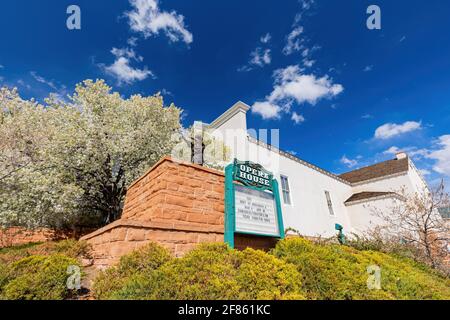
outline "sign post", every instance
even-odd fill
[[[226,176],[225,181],[225,231],[224,240],[233,249],[235,233],[278,238],[282,239],[285,237],[278,183],[271,173],[266,170],[260,165],[248,161],[244,162],[235,159],[233,163],[226,167],[225,172]]]

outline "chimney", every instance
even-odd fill
[[[400,152],[396,154],[396,159],[399,160],[404,159],[408,157],[406,153],[404,152]]]

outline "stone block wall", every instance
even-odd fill
[[[66,238],[61,235],[57,235],[53,230],[47,229],[30,230],[20,227],[5,228],[7,229],[0,228],[0,248],[22,245],[30,243],[35,243],[51,241],[52,240]]]
[[[179,163],[166,156],[129,187],[126,197],[123,215],[121,219],[82,238],[92,245],[95,264],[100,267],[110,266],[118,261],[120,257],[150,242],[156,242],[170,249],[177,256],[181,256],[199,243],[206,242],[223,242],[224,236],[224,174],[219,171],[188,163]]]

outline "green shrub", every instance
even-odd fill
[[[242,252],[230,249],[224,244],[202,244],[182,258],[173,259],[150,273],[137,273],[127,279],[122,288],[112,293],[109,297],[117,299],[136,299],[191,300],[210,299],[214,300],[225,299],[300,299],[304,296],[300,293],[301,285],[301,276],[293,265],[288,264],[264,252],[248,249]]]
[[[150,244],[122,257],[118,265],[110,268],[99,274],[95,280],[93,286],[93,295],[98,299],[112,299],[114,292],[121,289],[125,284],[133,279],[138,275],[147,275],[165,263],[171,260],[172,258],[169,252],[164,248],[154,243],[150,243]]]
[[[47,256],[41,256],[37,255],[24,258],[18,261],[11,263],[1,271],[3,280],[0,283],[0,294],[2,299],[13,300],[60,300],[68,297],[71,293],[66,284],[68,277],[67,270],[70,265],[78,265],[77,260],[58,254]]]
[[[303,276],[302,282],[307,298],[312,299],[450,299],[450,293],[449,280],[437,274],[425,266],[419,264],[407,258],[390,255],[374,251],[359,251],[350,247],[330,244],[326,245],[315,244],[307,240],[299,238],[281,240],[273,251],[274,255],[296,265],[298,270]],[[368,275],[366,268],[371,265],[378,265],[381,269],[381,290],[368,289],[367,283]]]
[[[301,282],[302,276],[296,269],[296,267],[262,251],[258,251],[250,249],[247,249],[239,254],[241,259],[241,264],[238,271],[237,280],[240,286],[240,292],[239,299],[262,299],[266,300],[283,299],[303,299],[305,298],[301,291],[302,289]]]
[[[52,242],[29,244],[0,249],[0,263],[2,262],[7,264],[33,255],[41,255],[46,256],[54,254],[60,254],[75,258],[91,258],[91,248],[88,242],[72,240],[63,240],[58,242]]]

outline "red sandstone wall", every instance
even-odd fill
[[[152,241],[157,242],[171,250],[175,255],[180,256],[200,242],[222,242],[224,230],[224,173],[188,163],[178,163],[167,157],[160,161],[144,175],[130,186],[127,193],[123,215],[121,219],[97,231],[82,238],[93,245],[95,264],[99,266],[108,266],[117,262],[120,257]]]
[[[13,227],[6,229],[0,229],[0,248],[8,247],[30,243],[46,242],[52,240],[65,238],[63,237],[65,236],[57,234],[53,231],[49,229],[28,230],[24,228]]]

